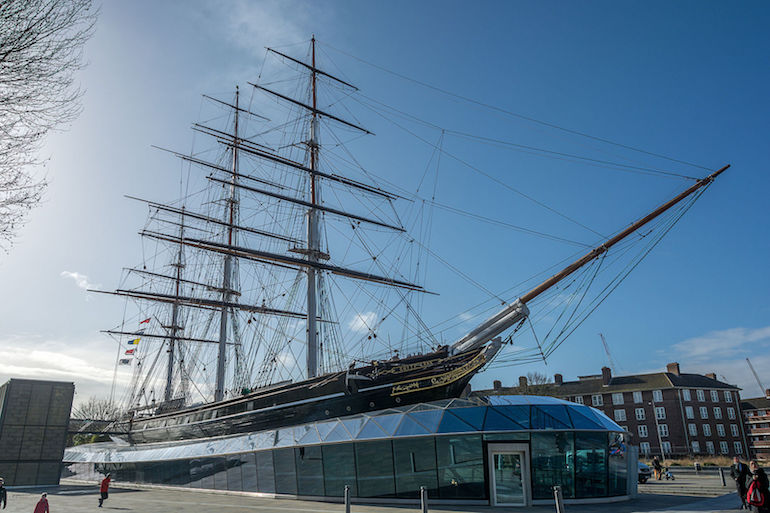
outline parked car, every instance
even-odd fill
[[[652,472],[649,466],[639,461],[638,466],[638,481],[641,485],[645,483],[651,478]]]

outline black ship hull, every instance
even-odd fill
[[[371,365],[251,393],[239,398],[144,418],[135,418],[118,427],[127,430],[126,441],[133,443],[144,443],[203,438],[272,429],[410,404],[459,397],[475,374],[494,356],[499,346],[491,345],[451,356],[446,348],[426,355],[375,363]]]

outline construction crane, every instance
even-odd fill
[[[750,360],[747,356],[746,360],[749,367],[751,371],[754,376],[757,383],[760,388],[762,395],[764,395],[766,390],[761,381],[758,375],[750,361]]]
[[[617,373],[616,368],[615,362],[612,358],[609,347],[603,334],[599,333],[606,355],[607,356],[611,371],[613,375]]]

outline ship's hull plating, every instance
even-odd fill
[[[200,438],[271,429],[421,402],[459,397],[472,377],[490,358],[487,347],[452,356],[445,349],[427,355],[385,362],[344,372],[324,375],[314,379],[246,395],[240,398],[153,417],[136,419],[124,427],[128,428],[127,441],[134,443],[157,442]]]

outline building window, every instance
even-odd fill
[[[731,407],[728,407],[727,410],[728,418],[731,419],[735,419],[735,409]]]
[[[635,414],[636,420],[637,420],[641,421],[646,419],[645,411],[644,408],[636,408],[635,410]]]
[[[666,454],[671,454],[671,442],[665,441],[663,442],[662,443],[662,449],[665,455]]]
[[[716,426],[717,430],[717,434],[721,437],[724,437],[726,433],[725,434],[725,429],[723,424],[717,424]]]
[[[596,395],[592,395],[592,406],[603,406],[603,400],[602,395],[598,394]]]
[[[692,444],[692,452],[696,454],[700,453],[700,446],[698,441],[692,441],[691,446]]]
[[[713,410],[715,419],[721,419],[722,417],[722,412],[720,407],[714,407]]]
[[[706,449],[708,454],[715,454],[715,450],[714,443],[711,441],[707,441],[706,444]]]
[[[735,442],[734,443],[734,452],[737,454],[741,454],[743,453],[742,449],[742,445],[741,442],[737,441]]]
[[[689,434],[692,436],[697,436],[697,428],[696,424],[692,423],[691,422],[688,426]]]
[[[583,397],[581,396],[575,396],[574,398],[574,402],[578,404],[582,405],[584,404]]]
[[[704,391],[699,389],[699,390],[696,391],[697,399],[702,402],[705,401],[705,395]]]
[[[731,435],[734,437],[738,437],[739,435],[738,427],[736,424],[732,424],[730,425]]]
[[[704,424],[702,427],[704,436],[711,436],[711,428],[709,424]]]
[[[713,389],[710,393],[712,402],[718,402],[719,400],[719,398],[718,391],[714,390]]]
[[[669,436],[669,432],[667,424],[659,424],[658,427],[658,431],[660,436],[663,437],[667,437]]]
[[[700,412],[700,415],[701,419],[708,419],[708,411],[707,407],[701,407],[699,408]]]
[[[694,419],[694,412],[693,407],[689,406],[686,406],[685,408],[686,418],[689,419]]]
[[[660,390],[654,390],[653,393],[653,401],[658,402],[662,401],[663,399],[662,391]]]
[[[640,391],[634,391],[633,393],[633,397],[634,403],[642,403],[643,401],[642,396],[642,392]]]
[[[650,453],[650,443],[648,442],[641,442],[640,445],[640,450],[642,454],[649,455]]]
[[[655,413],[656,419],[661,420],[667,419],[666,418],[666,416],[665,407],[655,407]]]
[[[724,391],[724,398],[725,402],[730,403],[732,402],[732,393],[729,391]]]
[[[687,401],[691,401],[691,394],[689,389],[684,389],[683,391],[682,389],[682,394],[683,400]]]
[[[648,429],[646,425],[639,425],[638,428],[638,434],[640,438],[646,438],[648,435]]]
[[[622,405],[624,401],[622,393],[613,393],[612,396],[612,401],[613,405]]]
[[[626,413],[624,409],[618,409],[614,410],[614,418],[616,422],[625,421],[626,421]]]
[[[726,441],[721,441],[720,444],[720,452],[723,454],[728,454],[729,451],[728,444]]]

